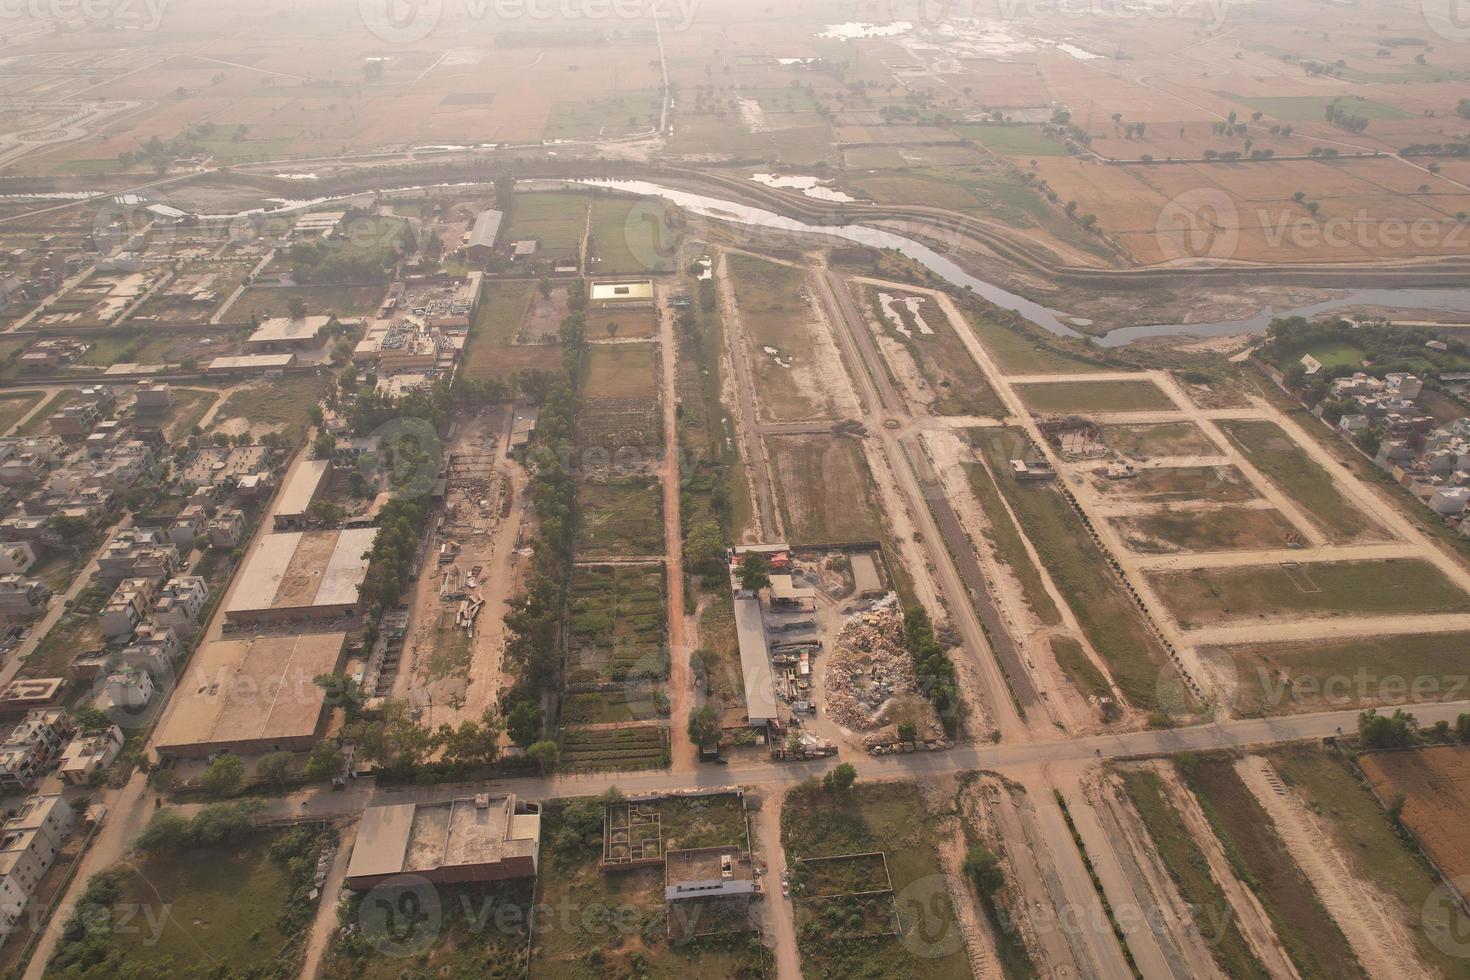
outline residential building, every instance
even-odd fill
[[[120,753],[124,740],[121,729],[115,725],[101,731],[79,734],[68,743],[62,754],[59,769],[60,778],[69,785],[87,785],[97,773],[105,772]],[[150,684],[148,697],[151,697],[152,689]]]

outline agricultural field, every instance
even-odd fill
[[[664,221],[667,208],[658,200],[612,195],[596,195],[592,200],[587,272],[591,275],[633,275],[674,271],[676,249]]]
[[[1273,715],[1460,699],[1470,695],[1470,675],[1466,669],[1464,652],[1470,644],[1470,633],[1439,633],[1293,642],[1262,643],[1201,648],[1200,655],[1217,664],[1219,673],[1233,678],[1232,709],[1239,715]]]
[[[553,976],[587,980],[636,975],[663,980],[686,980],[691,977],[737,980],[768,974],[771,966],[757,931],[674,942],[668,938],[663,865],[603,871],[604,804],[599,799],[548,802],[543,819],[541,860],[536,889],[537,906],[553,914],[538,914],[532,942],[531,976]],[[670,846],[715,846],[746,842],[742,818],[723,796],[702,801],[660,800],[658,806],[665,842]]]
[[[1113,412],[1131,412],[1174,409],[1175,405],[1165,392],[1151,381],[1089,381],[1015,385],[1015,390],[1034,414],[1083,414]]]
[[[608,565],[604,566],[575,566],[571,579],[567,682],[568,686],[640,678],[665,679],[668,668],[665,638],[667,613],[664,592],[664,572],[661,566]]]
[[[587,399],[653,399],[656,389],[654,372],[657,362],[656,348],[651,344],[620,344],[616,345],[594,345],[588,350],[585,389]]]
[[[1237,444],[1247,459],[1285,493],[1301,506],[1334,544],[1384,538],[1387,533],[1343,496],[1326,470],[1314,460],[1307,457],[1302,449],[1287,433],[1274,423],[1265,421],[1237,420],[1220,422],[1221,427]]]
[[[632,557],[661,555],[664,547],[661,507],[662,498],[656,481],[650,478],[634,476],[601,480],[584,479],[579,488],[578,503],[581,518],[577,536],[577,554],[583,558],[614,556]]]
[[[533,281],[499,280],[485,282],[482,286],[481,300],[470,333],[462,375],[471,381],[508,377],[518,370],[561,370],[562,352],[560,345],[539,345],[513,346],[523,330],[535,297],[536,285]]]
[[[1026,550],[1025,542],[1019,530],[1007,511],[993,475],[983,463],[975,462],[966,465],[970,487],[990,524],[985,534],[998,560],[1007,565],[1021,586],[1026,600],[1032,611],[1044,625],[1054,626],[1061,624],[1061,615],[1045,586],[1040,572]]]
[[[849,976],[863,974],[896,978],[959,978],[972,976],[964,943],[952,941],[959,926],[941,873],[931,817],[916,786],[900,783],[859,784],[844,792],[804,784],[789,791],[782,813],[781,838],[793,875],[793,892],[804,973],[810,976]],[[810,859],[881,851],[883,863],[865,857],[817,872],[800,870]],[[870,898],[833,898],[831,889],[892,890]],[[896,935],[893,915],[899,917]]]
[[[1038,125],[976,125],[955,127],[955,132],[995,153],[1005,156],[1026,159],[1048,156],[1065,156],[1067,151],[1063,142],[1043,133]]]
[[[1012,508],[1023,532],[1032,544],[1095,649],[1107,664],[1115,682],[1131,704],[1148,711],[1156,706],[1160,678],[1168,669],[1163,649],[1109,565],[1108,558],[1093,540],[1077,515],[1054,486],[998,480],[998,487]],[[1011,429],[971,429],[971,438],[994,472],[1005,472],[1015,435]]]
[[[567,727],[562,731],[558,768],[565,771],[631,771],[668,766],[670,757],[669,728],[659,725],[644,725],[636,727],[621,725],[616,727],[592,728]]]
[[[1465,846],[1465,814],[1470,806],[1470,747],[1453,745],[1424,747],[1405,752],[1374,752],[1360,755],[1358,763],[1379,798],[1385,800],[1403,799],[1400,819],[1418,841],[1441,874],[1454,883],[1465,897],[1467,877],[1470,873],[1470,849]]]
[[[548,191],[530,193],[521,191],[516,194],[509,224],[502,236],[509,241],[534,240],[538,242],[537,259],[553,265],[580,262],[583,237],[587,229],[589,194],[582,192]]]
[[[1301,563],[1288,565],[1198,569],[1150,575],[1150,582],[1184,629],[1262,619],[1308,619],[1344,616],[1398,615],[1470,611],[1470,598],[1432,565],[1417,560],[1398,559],[1378,561]]]
[[[1004,416],[1004,407],[942,309],[932,298],[917,294],[891,292],[867,286],[860,292],[870,325],[875,328],[888,369],[906,391],[910,401],[925,406],[937,416]]]
[[[1219,449],[1199,427],[1191,422],[1172,422],[1143,425],[1110,425],[1102,427],[1102,440],[1109,449],[1132,460],[1145,461],[1153,458],[1210,455],[1218,455]]]
[[[884,532],[868,466],[860,443],[843,437],[820,435],[779,435],[765,437],[786,538],[796,545],[830,544],[880,540]]]
[[[1177,512],[1161,511],[1154,514],[1108,518],[1130,550],[1143,554],[1163,554],[1183,552],[1211,552],[1285,548],[1298,537],[1295,527],[1277,510],[1227,508],[1197,512]]]

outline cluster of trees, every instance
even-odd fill
[[[425,390],[414,390],[397,397],[379,391],[373,386],[363,385],[359,391],[354,379],[349,381],[349,387],[354,393],[348,419],[354,433],[360,436],[370,434],[380,426],[390,421],[407,418],[423,419],[437,430],[447,421],[453,400],[453,394],[447,382],[437,382]]]
[[[936,637],[928,612],[921,606],[914,605],[904,611],[905,646],[912,660],[917,686],[936,708],[948,732],[957,725],[960,701],[955,681],[955,668]]]
[[[1401,149],[1400,154],[1407,156],[1448,156],[1457,157],[1470,156],[1470,142],[1452,142],[1450,143],[1412,144]]]
[[[539,706],[545,693],[555,688],[559,676],[560,654],[559,637],[577,525],[576,423],[581,403],[577,394],[584,368],[586,351],[585,320],[581,313],[573,313],[562,323],[561,334],[566,379],[553,384],[541,404],[536,443],[526,460],[533,476],[529,494],[539,522],[539,537],[535,543],[531,582],[525,595],[513,603],[505,621],[510,634],[506,646],[506,658],[519,669],[518,682],[502,696],[502,708],[508,716],[526,717],[532,709],[520,707],[527,702]],[[520,730],[527,736],[531,725]]]
[[[191,819],[174,810],[158,809],[135,841],[134,847],[142,853],[173,852],[193,847],[214,846],[239,843],[255,831],[254,819],[261,806],[259,800],[244,800],[233,803],[209,805],[203,808]]]
[[[1470,98],[1461,98],[1456,105],[1456,114],[1462,118],[1470,119]]]
[[[1353,113],[1338,103],[1334,102],[1327,105],[1324,111],[1325,118],[1329,123],[1353,133],[1363,133],[1367,128],[1370,121],[1367,117]]]
[[[364,710],[344,726],[343,736],[356,744],[360,758],[396,778],[405,779],[418,774],[438,775],[425,768],[431,760],[437,760],[438,768],[458,772],[490,765],[498,757],[498,742],[502,727],[498,714],[488,709],[478,721],[466,720],[456,727],[445,723],[433,729],[420,725],[409,702],[388,698],[370,710]]]
[[[1438,721],[1426,731],[1422,730],[1416,716],[1399,708],[1390,716],[1380,715],[1375,708],[1360,713],[1358,720],[1358,733],[1361,747],[1371,749],[1405,748],[1415,745],[1422,739],[1443,743],[1448,742],[1470,743],[1470,714],[1461,713],[1453,724],[1447,721]]]
[[[314,242],[297,242],[290,250],[293,277],[298,284],[366,283],[387,281],[402,256],[413,250],[415,244],[409,225],[402,220],[382,218],[364,211],[348,211],[344,221],[350,232],[343,238],[323,238]]]
[[[405,498],[389,500],[380,513],[379,528],[369,552],[370,566],[360,590],[360,597],[367,612],[366,620],[375,623],[383,611],[397,603],[408,580],[415,552],[426,521],[426,508],[422,499]]]

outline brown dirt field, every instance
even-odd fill
[[[882,527],[875,502],[871,478],[861,446],[853,440],[831,436],[769,436],[766,440],[787,538],[794,545],[801,545],[880,540]]]
[[[1141,470],[1134,478],[1115,480],[1099,477],[1092,478],[1093,486],[1104,496],[1160,502],[1206,499],[1218,502],[1236,502],[1257,498],[1257,493],[1240,470],[1232,466],[1213,467],[1172,467]]]
[[[1138,553],[1157,554],[1200,551],[1207,552],[1285,547],[1296,529],[1279,511],[1230,508],[1200,513],[1175,513],[1163,512],[1153,515],[1109,518],[1129,548]]]
[[[1360,756],[1358,762],[1381,800],[1391,801],[1402,795],[1404,799],[1402,821],[1418,839],[1441,873],[1460,884],[1462,895],[1470,899],[1470,888],[1464,887],[1470,874],[1470,826],[1464,816],[1470,809],[1470,746],[1455,745],[1423,748],[1410,751],[1375,752]]]
[[[655,354],[653,346],[648,344],[604,345],[592,347],[588,355],[585,389],[588,398],[652,398],[655,390],[654,366]]]

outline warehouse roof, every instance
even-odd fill
[[[736,596],[734,600],[737,637],[740,652],[748,718],[754,723],[779,717],[768,647],[759,600],[753,596]]]

